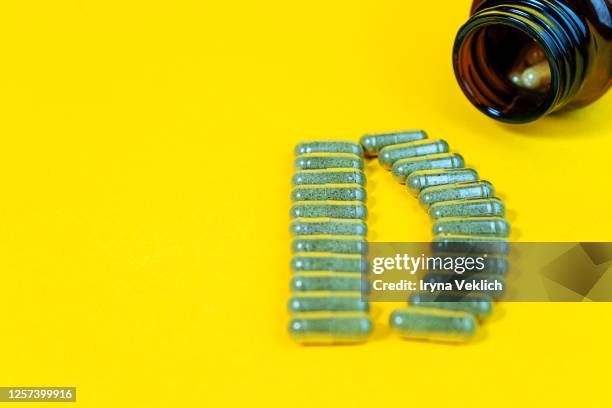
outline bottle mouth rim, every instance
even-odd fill
[[[463,92],[473,105],[486,115],[500,121],[515,124],[519,124],[532,122],[552,112],[557,106],[562,94],[561,86],[563,79],[563,72],[550,44],[544,37],[545,33],[538,29],[535,22],[522,15],[505,12],[498,12],[488,9],[476,14],[465,24],[461,27],[456,37],[453,52],[453,65],[456,78]],[[470,47],[477,34],[482,33],[482,30],[494,26],[505,26],[517,30],[532,40],[541,48],[550,67],[551,73],[550,85],[545,97],[535,109],[526,112],[506,111],[494,107],[484,102],[480,96],[475,92],[478,87],[484,85],[475,83],[472,77],[473,73],[464,72],[464,68],[460,61],[473,51]]]

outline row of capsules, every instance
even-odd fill
[[[459,154],[451,152],[446,141],[429,139],[425,131],[418,130],[365,136],[360,140],[367,156],[377,156],[381,165],[392,172],[393,176],[413,194],[427,210],[433,221],[433,232],[432,249],[434,257],[481,257],[485,266],[478,273],[466,272],[459,274],[452,270],[440,270],[428,271],[422,279],[426,282],[441,283],[450,282],[455,289],[458,281],[470,282],[472,287],[483,280],[494,281],[505,287],[502,276],[508,272],[508,263],[505,256],[510,248],[507,239],[510,232],[509,224],[504,218],[505,206],[495,195],[494,187],[488,181],[480,180],[478,173],[472,168],[466,168],[464,158]],[[390,325],[400,336],[408,338],[448,341],[466,341],[473,337],[480,322],[484,321],[492,312],[493,299],[497,299],[503,292],[471,290],[449,292],[416,292],[410,295],[407,308],[395,310],[390,317]]]
[[[288,306],[291,317],[289,332],[293,339],[304,344],[314,343],[333,344],[364,342],[374,329],[369,313],[369,305],[361,296],[362,281],[366,275],[368,264],[365,256],[367,252],[367,227],[365,220],[367,216],[363,149],[358,143],[335,141],[300,142],[296,147],[295,172],[293,182],[290,232],[293,234],[291,267],[293,274],[290,285],[292,293]]]

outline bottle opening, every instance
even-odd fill
[[[455,46],[454,59],[455,72],[460,85],[466,95],[475,106],[488,115],[496,119],[512,123],[526,123],[534,120],[549,112],[555,98],[553,85],[555,73],[546,52],[536,40],[526,32],[509,24],[491,22],[478,26],[464,26],[458,35]]]

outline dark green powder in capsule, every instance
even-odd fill
[[[298,187],[293,190],[291,195],[292,201],[366,201],[366,192],[364,188],[355,186],[356,187],[345,187],[318,186],[314,187]]]
[[[292,250],[295,252],[309,252],[328,253],[351,254],[365,254],[368,248],[366,240],[360,239],[323,238],[310,239],[305,238],[301,239],[295,239],[292,244]]]
[[[365,152],[366,156],[376,156],[381,149],[387,146],[397,144],[412,142],[427,139],[427,135],[425,131],[421,130],[409,130],[407,131],[402,131],[389,133],[364,135],[360,140],[360,142]]]
[[[495,196],[495,191],[490,182],[482,180],[482,181],[467,183],[461,183],[446,185],[431,187],[422,190],[419,196],[419,200],[423,206],[427,208],[433,203],[456,200],[464,200],[485,198],[489,198]]]
[[[361,145],[353,142],[341,141],[314,141],[310,142],[304,142],[300,143],[296,146],[295,153],[297,155],[316,153],[349,153],[361,156],[363,155],[363,151]]]
[[[446,253],[446,252],[468,254],[494,254],[507,255],[510,250],[510,246],[508,240],[503,238],[475,236],[457,235],[439,235],[432,238],[432,250],[437,253],[439,252]]]
[[[396,310],[391,314],[389,323],[392,329],[401,336],[406,338],[439,341],[443,341],[460,342],[469,340],[475,333],[477,328],[477,324],[475,318],[471,314],[464,312],[421,307],[415,308],[409,308]]]
[[[367,260],[362,257],[349,257],[327,256],[294,256],[291,261],[291,269],[295,272],[344,272],[363,273],[368,270],[368,265]]]
[[[420,157],[404,159],[399,160],[394,163],[391,171],[396,180],[401,183],[406,183],[407,177],[412,173],[416,171],[425,170],[450,169],[463,168],[465,164],[463,157],[461,155],[454,153],[444,153]]]
[[[469,235],[504,237],[508,237],[510,233],[510,227],[507,221],[500,217],[466,217],[464,218],[446,218],[438,219],[434,224],[432,228],[433,234]]]
[[[366,184],[366,179],[365,175],[361,170],[347,169],[337,169],[329,170],[326,169],[322,170],[306,170],[297,172],[292,179],[294,185],[313,185],[336,184],[357,184],[362,186]]]
[[[295,166],[297,169],[308,170],[327,169],[346,168],[351,168],[363,170],[363,160],[357,156],[351,155],[310,155],[308,156],[299,156],[295,161]]]
[[[290,313],[324,312],[347,312],[351,311],[360,312],[369,312],[369,304],[361,299],[360,295],[354,296],[339,296],[294,296],[289,300],[288,307]]]
[[[431,205],[429,209],[429,214],[431,218],[436,219],[447,217],[483,217],[494,216],[503,217],[505,213],[505,208],[503,203],[497,198],[487,198],[483,199],[459,200],[439,202]]]
[[[367,210],[365,204],[358,202],[314,202],[305,204],[307,203],[294,204],[291,209],[291,218],[329,218],[352,219],[365,219],[367,216]]]
[[[378,156],[379,162],[383,168],[390,169],[393,164],[400,159],[404,159],[425,156],[434,154],[447,153],[449,150],[449,146],[447,142],[443,140],[423,140],[420,141],[387,146],[380,151]]]
[[[361,342],[366,340],[373,330],[373,325],[369,316],[347,316],[325,317],[296,318],[292,319],[289,325],[289,332],[292,338],[297,341],[303,343],[340,343]]]
[[[426,307],[440,309],[460,311],[466,312],[481,320],[486,318],[492,313],[493,305],[490,297],[481,295],[453,293],[452,292],[446,293],[419,292],[411,295],[409,299],[409,305],[416,307]]]
[[[297,236],[323,235],[340,236],[367,236],[367,226],[362,220],[348,220],[334,219],[312,220],[304,219],[302,220],[295,220],[291,223],[290,228],[291,233]]]
[[[427,170],[415,171],[409,175],[406,183],[408,188],[414,195],[418,195],[421,190],[428,187],[466,182],[474,182],[479,180],[479,176],[477,172],[470,168],[462,168],[458,169]]]
[[[297,292],[322,291],[357,292],[362,290],[362,286],[367,288],[367,281],[361,276],[346,276],[346,274],[335,274],[325,275],[327,276],[309,275],[295,275],[291,280],[290,289]]]

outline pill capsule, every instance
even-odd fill
[[[297,236],[327,235],[336,236],[367,236],[367,226],[362,220],[349,220],[339,219],[321,218],[319,219],[309,219],[295,220],[291,223],[290,228],[291,233]]]
[[[545,87],[550,84],[551,78],[551,72],[549,62],[545,60],[531,66],[523,71],[521,78],[520,85],[525,88],[532,90],[536,90],[541,89]]]
[[[347,316],[335,316],[315,317],[301,317],[292,319],[289,324],[289,332],[292,338],[296,341],[307,344],[314,343],[321,343],[326,344],[364,342],[372,332],[373,326],[371,319],[367,315]]]
[[[291,269],[295,272],[346,272],[363,273],[368,270],[368,265],[367,260],[359,256],[347,257],[349,256],[341,257],[339,255],[333,256],[303,256],[293,256],[291,262]]]
[[[330,185],[328,186],[318,186],[298,187],[293,190],[291,196],[293,201],[366,201],[366,192],[364,188],[357,186],[348,186]]]
[[[312,142],[304,142],[300,143],[296,146],[295,153],[296,155],[300,155],[314,153],[350,153],[355,155],[362,156],[363,152],[361,145],[353,142],[341,141],[314,141]]]
[[[461,183],[446,185],[430,187],[423,189],[419,196],[419,201],[426,209],[433,203],[456,200],[464,200],[485,198],[489,198],[495,196],[495,191],[490,182],[482,180],[482,181],[467,183]]]
[[[295,239],[292,244],[292,251],[297,252],[337,253],[344,254],[366,254],[368,246],[366,241],[362,239],[347,239],[346,237],[318,238],[302,237],[304,238]]]
[[[367,210],[364,204],[360,202],[340,202],[328,201],[316,202],[305,202],[295,203],[291,209],[291,216],[294,218],[331,218],[354,219],[365,219],[367,216]]]
[[[292,248],[294,252],[328,252],[336,254],[365,254],[368,250],[368,243],[363,239],[349,239],[340,237],[326,238],[313,238],[305,237],[293,240]]]
[[[388,169],[397,161],[401,159],[412,158],[434,154],[447,153],[449,150],[449,146],[447,142],[443,140],[423,140],[421,141],[392,145],[387,146],[380,150],[378,158],[380,163],[383,168]]]
[[[474,294],[485,295],[497,300],[501,299],[504,295],[506,286],[504,278],[499,275],[478,274],[476,275],[462,275],[452,272],[429,272],[422,277],[423,282],[433,284],[450,284],[452,287],[452,291],[463,294]]]
[[[497,198],[487,198],[483,199],[463,200],[445,201],[432,204],[429,209],[429,214],[431,218],[436,219],[447,217],[476,217],[497,216],[502,217],[505,213],[505,208],[503,203]]]
[[[452,293],[454,292],[444,293],[419,292],[411,295],[409,299],[409,305],[416,307],[423,307],[467,312],[480,320],[484,320],[492,313],[493,305],[491,299],[487,296],[471,294]]]
[[[291,280],[290,285],[290,289],[297,292],[310,291],[357,292],[367,288],[367,282],[361,274],[354,276],[350,276],[350,274],[340,273],[327,273],[325,274],[314,274],[300,275],[296,274]]]
[[[414,158],[402,159],[395,162],[392,167],[392,175],[401,183],[405,183],[408,176],[415,171],[424,170],[449,169],[461,168],[464,167],[464,160],[461,155],[454,153],[445,153],[441,154],[438,154]]]
[[[500,254],[504,255],[509,253],[510,249],[509,243],[506,238],[458,235],[439,235],[432,238],[432,250],[435,252],[447,252],[469,254]]]
[[[478,174],[475,170],[468,168],[461,169],[455,169],[429,170],[415,171],[408,176],[406,184],[409,190],[416,196],[423,189],[429,187],[451,184],[466,182],[474,182],[479,180]]]
[[[357,296],[353,295],[349,296],[334,295],[330,296],[308,295],[292,296],[289,301],[288,308],[290,313],[326,312],[369,312],[369,303],[362,300],[359,294]]]
[[[391,145],[403,143],[414,142],[421,140],[427,139],[427,133],[422,130],[411,130],[407,131],[403,131],[389,133],[365,135],[359,140],[367,156],[376,156],[382,148]]]
[[[500,217],[474,217],[472,218],[464,217],[456,218],[446,218],[438,219],[434,224],[432,230],[434,235],[438,234],[442,235],[446,234],[459,235],[474,235],[485,236],[508,237],[510,233],[510,227],[507,221]]]
[[[484,254],[474,254],[472,253],[459,255],[446,253],[447,254],[436,253],[435,256],[441,258],[445,261],[450,258],[454,258],[452,263],[455,267],[455,272],[462,273],[466,275],[471,274],[479,274],[506,275],[509,271],[509,262],[505,256],[500,256]],[[436,267],[428,269],[430,271],[444,271],[443,268]],[[460,261],[462,266],[463,264],[462,270],[457,269]],[[464,258],[461,260],[457,259],[459,258]]]
[[[362,170],[363,168],[363,160],[355,155],[349,154],[335,154],[333,155],[319,154],[313,155],[302,155],[295,159],[295,167],[298,169],[306,170],[346,168],[350,168]]]
[[[333,184],[351,184],[366,185],[366,179],[365,175],[362,171],[354,169],[320,169],[318,170],[304,170],[295,173],[292,180],[294,185],[310,185]]]
[[[477,327],[476,320],[471,314],[464,312],[421,307],[395,310],[390,317],[390,327],[401,336],[406,338],[439,341],[462,342],[469,340],[475,334]]]

